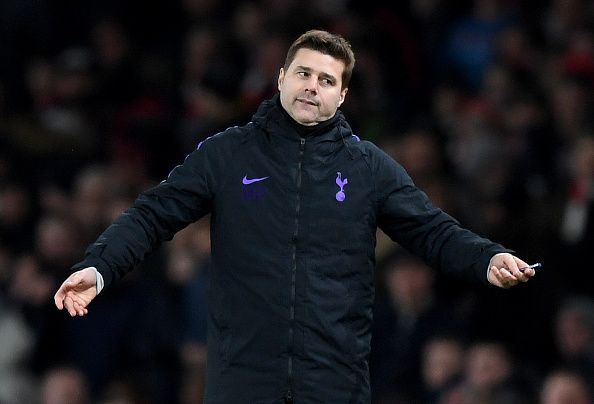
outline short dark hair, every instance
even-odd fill
[[[355,57],[349,42],[340,36],[323,30],[309,30],[297,38],[292,44],[288,51],[283,69],[286,71],[294,59],[296,54],[299,49],[304,48],[314,50],[333,57],[341,61],[346,65],[342,75],[342,89],[348,87],[352,74],[355,63]]]

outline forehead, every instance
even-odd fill
[[[331,56],[312,49],[304,48],[300,48],[296,53],[294,58],[289,67],[289,70],[295,69],[298,66],[308,68],[317,73],[323,73],[331,75],[340,80],[346,66],[345,66],[344,62]]]

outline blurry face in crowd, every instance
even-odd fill
[[[444,387],[455,376],[462,371],[464,356],[464,352],[461,344],[454,340],[442,339],[436,339],[427,343],[423,351],[422,364],[422,373],[424,382],[428,388],[437,390]]]
[[[479,343],[470,348],[468,353],[466,367],[467,378],[472,385],[480,389],[490,388],[500,383],[510,375],[511,369],[511,364],[505,350],[500,346],[496,344],[492,344],[488,343],[484,344]]]
[[[543,387],[540,394],[542,404],[589,404],[590,402],[587,388],[579,376],[561,371],[548,376],[544,383]]]
[[[280,99],[283,107],[295,121],[307,126],[315,125],[331,118],[335,115],[337,109],[343,102],[348,88],[342,89],[342,76],[345,66],[343,62],[320,52],[305,48],[301,48],[297,52],[294,59],[286,71],[281,67],[278,80],[278,88],[280,92]]]
[[[590,328],[583,318],[582,314],[574,310],[567,310],[558,317],[556,324],[556,343],[562,355],[567,358],[572,358],[584,353],[589,349],[592,344],[594,337]]]

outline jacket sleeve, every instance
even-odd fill
[[[456,220],[432,204],[425,193],[416,186],[403,167],[382,151],[377,149],[375,169],[376,189],[378,196],[378,225],[391,239],[422,259],[430,266],[472,280],[487,284],[487,273],[489,261],[494,254],[502,252],[511,252],[502,246],[461,227]]]
[[[139,264],[146,255],[158,247],[161,242],[171,239],[176,232],[210,212],[214,186],[213,168],[208,147],[203,146],[188,155],[183,163],[174,168],[167,178],[158,185],[140,194],[132,206],[123,213],[87,248],[84,259],[73,267],[74,271],[94,265],[103,277],[106,287],[121,278]]]

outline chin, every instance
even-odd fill
[[[301,125],[308,126],[313,126],[318,124],[320,122],[313,120],[300,120],[302,121],[298,121]]]
[[[295,120],[302,125],[309,126],[316,125],[318,122],[315,118],[299,116],[297,116],[296,115]]]

